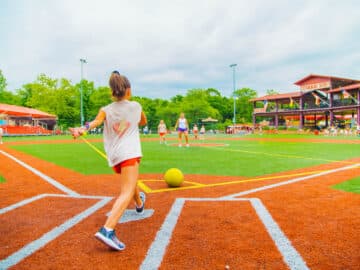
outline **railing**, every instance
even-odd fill
[[[350,99],[343,99],[341,100],[333,100],[333,107],[349,106],[356,105],[358,104],[354,101],[356,100]]]

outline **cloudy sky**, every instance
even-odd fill
[[[14,90],[26,83],[34,81],[39,73],[43,73],[54,78],[68,77],[74,84],[80,80],[80,57],[89,61],[84,66],[84,76],[87,80],[94,81],[96,86],[107,85],[109,73],[116,69],[129,77],[134,94],[149,97],[169,98],[178,94],[185,94],[188,89],[199,88],[217,88],[223,95],[230,96],[233,88],[231,63],[236,63],[236,88],[249,87],[256,90],[261,96],[268,89],[274,89],[280,92],[288,92],[298,89],[292,84],[310,73],[360,79],[360,2],[356,0],[320,0],[264,1],[192,0],[151,1],[143,0],[76,0],[0,0],[0,68],[8,81],[8,90]]]

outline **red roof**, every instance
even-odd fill
[[[305,81],[310,80],[308,79],[315,78],[330,79],[346,81],[355,82],[360,82],[359,80],[357,80],[346,78],[337,77],[324,75],[311,74],[294,83],[296,85],[300,85]]]
[[[299,97],[303,94],[299,91],[295,92],[292,92],[280,94],[270,95],[263,96],[258,98],[251,99],[250,101],[258,101],[273,100],[286,99]]]
[[[333,89],[327,92],[330,92],[328,93],[337,92],[341,92],[343,90],[350,90],[360,88],[360,83],[356,83],[358,84],[353,84],[337,88]]]
[[[0,114],[6,114],[12,116],[30,116],[33,118],[56,118],[56,116],[42,111],[30,108],[20,106],[5,104],[1,104],[0,102]]]

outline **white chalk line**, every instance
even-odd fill
[[[80,195],[76,192],[68,188],[52,178],[48,176],[36,169],[22,161],[13,156],[8,153],[4,151],[0,150],[0,153],[16,162],[17,163],[35,174],[50,184],[54,186],[65,193],[69,195],[75,196],[79,196]]]
[[[254,208],[257,214],[264,225],[267,231],[273,240],[277,248],[282,255],[285,263],[292,269],[296,270],[309,269],[301,256],[292,245],[290,240],[286,236],[279,226],[272,217],[270,213],[263,204],[260,199],[254,198],[250,199],[244,198],[235,198],[237,197],[290,184],[341,171],[355,168],[360,166],[360,163],[353,165],[342,167],[312,175],[293,179],[237,193],[217,198],[190,198],[176,199],[165,220],[161,228],[156,235],[155,239],[151,245],[143,262],[140,267],[141,270],[152,269],[158,269],[160,266],[171,238],[173,232],[184,205],[185,201],[230,201],[249,200]]]
[[[0,150],[0,153],[11,159],[20,165],[32,172],[39,177],[67,194],[41,194],[24,200],[1,209],[0,210],[0,214],[4,214],[11,211],[40,199],[48,197],[75,198],[73,199],[92,199],[101,200],[94,205],[56,227],[42,236],[23,247],[6,258],[0,261],[0,269],[6,269],[15,265],[41,248],[86,218],[108,203],[113,197],[102,196],[82,195],[68,188],[52,178],[44,174],[31,166],[11,155],[5,152]]]
[[[26,204],[42,198],[49,197],[56,197],[80,199],[86,198],[89,199],[97,199],[101,198],[101,200],[89,208],[87,209],[46,233],[39,238],[31,242],[6,258],[0,261],[0,269],[6,269],[15,265],[27,257],[31,255],[50,242],[86,218],[108,203],[113,197],[86,196],[68,196],[61,194],[41,194],[43,195],[36,196],[30,199],[23,201],[22,206]]]
[[[210,202],[233,201],[249,201],[254,209],[257,215],[265,227],[268,233],[274,242],[278,250],[283,257],[285,263],[291,270],[305,270],[309,269],[301,256],[292,245],[291,242],[282,231],[271,215],[263,204],[260,199],[254,198],[237,198],[239,199],[231,198],[226,199],[218,198],[177,198],[174,203],[163,223],[148,251],[145,258],[140,266],[139,270],[155,269],[159,268],[164,257],[172,235],[186,201]]]
[[[256,188],[229,195],[221,197],[222,199],[226,199],[238,197],[250,194],[257,192],[266,190],[286,185],[302,181],[307,180],[321,176],[330,174],[342,171],[351,169],[356,168],[360,166],[360,163],[356,164],[355,164],[330,170],[325,171],[320,173],[310,175],[296,178],[277,183]]]

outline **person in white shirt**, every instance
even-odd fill
[[[181,112],[180,117],[177,121],[175,127],[175,131],[177,128],[178,132],[179,147],[182,147],[182,135],[184,135],[186,143],[186,146],[189,147],[188,136],[188,132],[189,128],[187,119],[185,118],[185,114]]]
[[[160,144],[164,143],[165,145],[166,143],[166,141],[165,136],[167,132],[167,130],[165,122],[162,120],[160,120],[160,122],[158,126],[158,133],[160,137]]]
[[[100,109],[94,121],[90,122],[84,127],[69,129],[75,138],[104,123],[104,129],[103,133],[104,141],[104,146],[107,156],[109,164],[119,176],[119,184],[120,193],[113,206],[111,212],[104,225],[95,235],[95,237],[115,250],[121,250],[125,249],[125,244],[119,241],[115,234],[115,227],[128,205],[134,199],[136,206],[135,208],[137,213],[144,213],[145,194],[138,189],[137,182],[139,171],[139,166],[142,155],[139,130],[138,125],[144,125],[148,122],[140,104],[134,101],[130,101],[131,93],[131,86],[128,79],[115,70],[110,77],[109,83],[114,101],[110,104]]]

